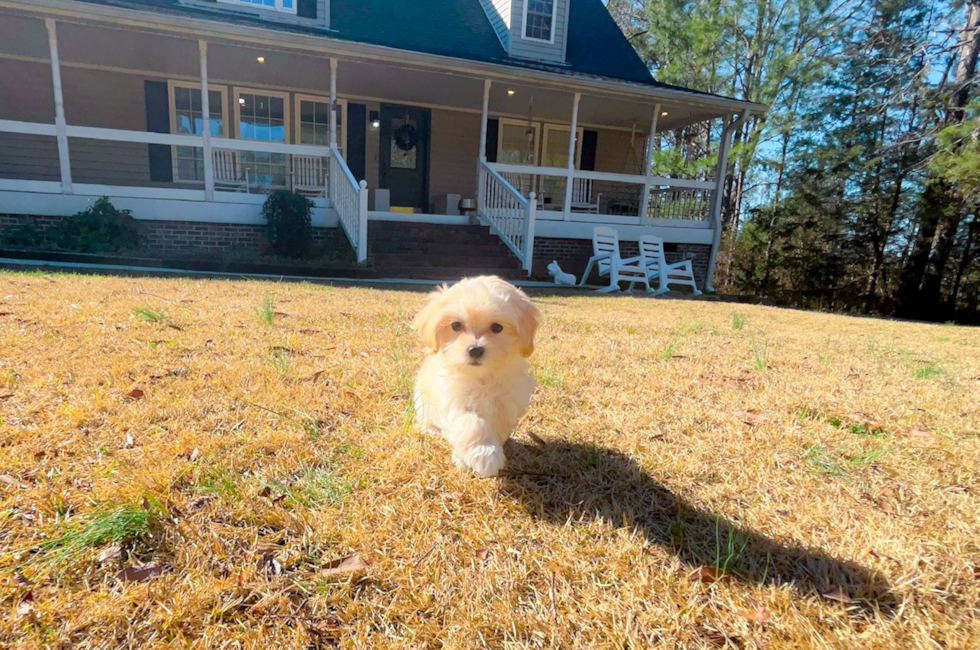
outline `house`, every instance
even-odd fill
[[[709,286],[719,239],[720,197],[733,126],[764,106],[657,83],[599,0],[0,0],[0,213],[30,215],[53,225],[104,195],[146,222],[151,247],[162,255],[250,249],[261,239],[261,207],[266,190],[283,187],[312,197],[317,238],[352,248],[359,262],[371,258],[384,273],[415,277],[447,277],[473,271],[504,271],[512,277],[543,277],[552,258],[576,274],[584,270],[595,225],[615,225],[626,245],[647,233],[663,237],[670,257],[693,259],[703,285]],[[672,146],[682,157],[694,148],[675,135],[694,124],[711,124],[708,154],[721,160],[714,170],[685,173],[657,166]]]

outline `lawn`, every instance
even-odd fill
[[[0,273],[0,644],[14,647],[377,648],[978,648],[980,632],[980,331],[963,327],[901,323],[714,302],[578,295],[536,295],[545,317],[532,360],[539,387],[509,449],[509,467],[499,479],[479,480],[456,470],[442,441],[413,431],[408,397],[422,352],[408,324],[425,297],[417,292],[286,283],[145,279]]]

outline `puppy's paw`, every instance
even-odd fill
[[[473,472],[482,477],[488,478],[497,476],[500,470],[504,468],[506,460],[502,447],[498,445],[477,445],[466,450],[464,462]]]

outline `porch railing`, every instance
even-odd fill
[[[598,222],[628,225],[665,225],[710,228],[710,207],[715,189],[715,182],[697,180],[579,170],[574,170],[570,177],[568,169],[564,168],[498,163],[487,163],[489,167],[522,193],[537,192],[538,220],[562,220]],[[570,179],[573,185],[570,195],[566,189]],[[563,205],[569,195],[572,201],[569,206]]]
[[[491,228],[520,260],[525,271],[530,273],[532,268],[536,211],[537,205],[534,191],[526,198],[486,162],[481,162],[479,168],[478,214],[487,221]]]
[[[329,182],[330,182],[330,195],[342,226],[357,254],[358,263],[365,262],[367,255],[367,218],[368,198],[367,183],[363,179],[359,184],[335,145],[331,150]]]
[[[53,124],[0,120],[0,146],[8,153],[0,163],[0,190],[66,195],[161,200],[194,201],[251,206],[262,204],[264,192],[274,189],[290,189],[314,198],[319,209],[333,205],[360,263],[367,258],[367,191],[357,183],[337,148],[213,137],[209,139],[211,157],[206,156],[203,135],[159,133],[69,125],[60,130]],[[64,156],[58,142],[64,138]]]

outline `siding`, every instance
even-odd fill
[[[553,62],[564,62],[564,45],[566,34],[567,15],[569,0],[555,0],[556,8],[553,30],[555,39],[553,44],[539,41],[528,40],[523,38],[524,25],[523,21],[525,0],[513,0],[513,19],[511,27],[511,43],[509,51],[511,56]]]
[[[56,137],[0,133],[0,178],[19,180],[61,181]]]
[[[55,112],[50,67],[47,63],[25,62],[3,59],[0,66],[0,119],[53,124]],[[58,158],[57,142],[55,137],[0,133],[0,178],[22,180],[60,181],[60,168]]]

